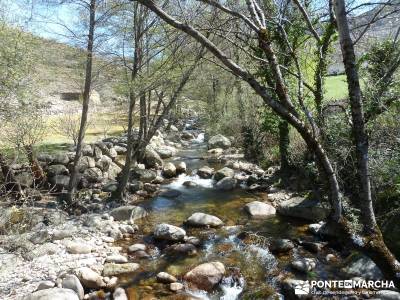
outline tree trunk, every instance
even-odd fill
[[[87,45],[87,52],[85,74],[85,78],[83,96],[82,109],[81,120],[75,155],[73,166],[68,186],[68,189],[66,197],[66,201],[68,205],[72,204],[74,200],[74,195],[76,191],[78,172],[77,166],[81,157],[81,152],[85,133],[87,125],[88,114],[92,80],[93,47],[94,37],[96,4],[96,0],[90,0],[90,10],[89,29]]]
[[[356,150],[357,168],[357,175],[360,188],[360,209],[362,221],[364,227],[365,243],[362,248],[377,264],[387,278],[392,278],[396,281],[396,285],[400,287],[400,264],[385,244],[381,233],[377,225],[374,213],[368,166],[368,149],[368,137],[365,126],[363,107],[359,77],[356,62],[356,58],[347,18],[346,6],[344,0],[334,0],[334,8],[337,20],[337,24],[342,54],[348,86],[348,90],[352,116],[352,133]]]
[[[279,141],[280,163],[280,168],[282,175],[286,175],[289,171],[290,167],[289,160],[289,146],[290,142],[289,135],[289,124],[285,121],[280,121],[279,124]]]

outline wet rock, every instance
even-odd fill
[[[237,182],[238,181],[234,178],[226,177],[216,183],[216,188],[220,190],[226,191],[233,190],[235,187],[236,189]]]
[[[116,263],[118,264],[123,263],[127,263],[128,261],[127,257],[124,256],[119,254],[115,254],[113,255],[107,256],[105,261],[108,263]]]
[[[67,175],[69,174],[68,169],[64,166],[66,165],[62,165],[56,164],[58,165],[52,165],[48,167],[47,172],[48,177],[52,177],[58,175]]]
[[[309,224],[308,227],[308,231],[312,233],[313,234],[318,235],[320,232],[321,227],[323,226],[323,222],[319,222],[321,223]]]
[[[189,282],[195,285],[197,288],[208,291],[214,288],[222,279],[225,273],[225,266],[220,262],[216,261],[214,262],[210,262],[202,264],[196,267],[184,275],[184,279]]]
[[[154,236],[156,239],[172,241],[179,241],[183,240],[186,234],[185,230],[179,227],[173,225],[162,223],[164,224],[158,224],[155,228],[154,232]]]
[[[176,244],[172,245],[165,250],[171,255],[195,255],[197,252],[196,248],[193,244],[189,243],[186,243],[182,244]]]
[[[178,162],[176,165],[176,173],[179,174],[186,173],[187,169],[186,163],[184,162]]]
[[[103,272],[103,276],[116,276],[128,273],[131,273],[135,271],[139,268],[139,264],[135,263],[126,263],[120,264],[110,263],[106,263],[104,266]]]
[[[275,215],[276,211],[274,207],[272,205],[258,201],[254,201],[245,205],[245,210],[251,217],[256,218],[260,218],[267,217],[271,215]]]
[[[208,140],[208,148],[210,149],[219,148],[226,149],[230,147],[231,147],[231,143],[229,139],[226,137],[220,134],[213,136]]]
[[[141,244],[133,244],[128,247],[128,252],[131,253],[138,251],[145,251],[147,247],[145,246],[147,245]]]
[[[169,162],[165,164],[163,168],[163,176],[168,177],[166,178],[171,178],[176,176],[176,168],[174,164],[170,162]]]
[[[169,198],[175,198],[181,195],[182,193],[180,191],[176,190],[165,190],[167,191],[162,191],[159,195],[159,196]]]
[[[220,181],[222,179],[226,177],[234,177],[234,170],[230,168],[226,167],[223,168],[219,170],[214,174],[214,178],[216,181]]]
[[[186,131],[183,131],[181,134],[181,139],[186,140],[190,140],[194,139],[194,135]]]
[[[160,187],[156,184],[150,183],[145,183],[143,187],[144,190],[149,193],[155,193],[159,188]]]
[[[55,287],[55,282],[47,280],[45,281],[41,281],[38,286],[36,290],[37,291],[48,289]]]
[[[130,221],[132,222],[138,219],[140,219],[147,216],[147,213],[145,209],[141,207],[132,205],[130,206],[123,206],[113,209],[110,213],[110,214],[114,219],[116,221]]]
[[[200,178],[207,179],[211,178],[214,173],[214,169],[207,166],[205,166],[198,169],[197,174]]]
[[[176,292],[182,290],[184,287],[182,283],[176,282],[172,282],[174,283],[170,283],[170,290]]]
[[[74,275],[66,275],[62,280],[62,288],[69,289],[73,290],[78,296],[79,299],[82,300],[84,297],[84,290],[82,285],[78,278]]]
[[[312,242],[302,241],[300,244],[302,247],[311,252],[317,253],[322,250],[323,247],[326,246],[326,243],[322,243]]]
[[[289,251],[293,249],[294,248],[294,244],[291,240],[287,239],[274,239],[276,240],[272,240],[269,246],[270,251],[274,253],[284,253]]]
[[[156,276],[158,282],[165,283],[172,283],[177,281],[177,278],[170,274],[165,272],[159,272]]]
[[[203,213],[198,212],[193,214],[186,220],[186,224],[193,226],[205,226],[216,227],[221,226],[223,225],[223,221],[217,217],[215,216]]]
[[[198,238],[193,236],[188,236],[190,237],[185,237],[184,240],[185,243],[189,243],[194,245],[195,246],[200,246],[201,242],[202,241]]]
[[[290,199],[282,202],[281,202],[277,209],[278,213],[285,216],[295,217],[309,220],[314,221],[319,221],[327,218],[330,212],[329,208],[322,205],[318,200],[300,197],[294,197]]]
[[[363,255],[358,256],[353,256],[349,258],[345,268],[342,270],[346,273],[352,276],[359,276],[364,278],[368,280],[380,280],[384,278],[381,271],[373,261],[369,258]]]
[[[51,289],[46,289],[34,292],[34,293],[25,297],[24,300],[80,300],[78,296],[74,291],[70,289],[58,288],[49,288]]]
[[[309,272],[313,270],[316,266],[316,260],[312,258],[304,258],[293,261],[291,264],[291,267],[296,270],[302,272]]]
[[[190,181],[186,181],[183,183],[183,187],[184,186],[188,188],[192,188],[198,186],[196,182]]]
[[[113,294],[113,300],[128,300],[128,297],[124,289],[120,287],[116,288]]]
[[[101,276],[101,275],[91,269],[87,267],[81,267],[77,272],[77,276],[84,287],[88,288],[99,289],[105,286],[106,285]]]
[[[93,249],[92,246],[79,242],[73,241],[66,243],[66,249],[68,253],[75,254],[86,254],[91,253]]]

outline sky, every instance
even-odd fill
[[[70,43],[73,39],[70,32],[66,28],[74,30],[78,23],[79,18],[78,7],[73,5],[46,6],[40,3],[45,1],[35,0],[0,0],[0,13],[6,14],[7,17],[10,23],[20,25],[26,30],[45,38],[56,40],[60,42]],[[355,5],[370,2],[370,0],[352,0]],[[364,12],[361,9],[358,13]]]

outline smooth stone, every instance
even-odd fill
[[[275,215],[276,214],[276,210],[275,209],[272,205],[258,201],[254,201],[245,205],[245,210],[251,217],[256,218],[260,218],[267,217],[271,215]]]
[[[113,209],[110,213],[110,214],[114,219],[116,221],[130,221],[132,222],[136,220],[147,216],[147,213],[145,209],[141,207],[132,205],[130,206],[123,206]]]
[[[193,214],[186,220],[187,225],[198,226],[205,226],[216,227],[221,226],[224,224],[222,220],[215,216],[199,212],[197,212]]]
[[[91,253],[93,249],[92,246],[78,242],[76,242],[72,241],[72,242],[67,243],[66,248],[67,252],[73,254],[86,254]]]
[[[103,272],[103,276],[117,276],[122,274],[131,273],[135,271],[139,268],[139,264],[135,263],[126,263],[120,264],[110,263],[106,263],[104,266]]]
[[[77,272],[77,276],[84,287],[88,288],[99,289],[105,286],[106,285],[102,278],[102,276],[88,267],[81,267]]]
[[[113,294],[113,300],[128,300],[128,297],[124,289],[120,287],[116,288]]]
[[[46,289],[38,291],[35,292],[23,298],[25,300],[80,300],[78,296],[74,291],[70,289],[58,288],[49,288],[51,289]]]
[[[36,290],[36,291],[40,291],[41,290],[53,288],[55,286],[55,282],[47,280],[45,281],[40,282]]]
[[[184,287],[182,283],[176,282],[172,282],[174,283],[170,283],[170,290],[176,292],[182,290]]]
[[[222,279],[225,273],[225,266],[220,262],[216,261],[214,262],[210,262],[202,264],[196,267],[184,275],[184,279],[189,282],[195,285],[197,288],[208,291],[214,288]]]
[[[157,225],[154,231],[154,235],[156,239],[166,240],[171,241],[179,241],[183,240],[186,235],[186,231],[183,229],[179,227],[172,225],[163,223]]]
[[[78,278],[74,275],[66,275],[62,280],[62,287],[64,288],[73,290],[78,296],[80,300],[82,300],[84,297],[84,290],[82,285]]]
[[[128,252],[131,253],[138,251],[145,251],[147,247],[145,246],[147,245],[141,244],[133,244],[128,247]]]
[[[107,256],[106,261],[108,263],[126,263],[128,262],[128,258],[124,256],[119,254],[117,254],[113,255]]]
[[[301,258],[303,259],[296,260],[292,262],[291,263],[291,267],[298,271],[303,272],[309,272],[313,270],[316,266],[316,260],[311,258]]]
[[[156,276],[158,282],[165,283],[172,283],[177,281],[177,278],[172,275],[169,274],[165,272],[159,272]]]
[[[293,249],[295,245],[294,244],[291,240],[287,239],[276,239],[272,240],[269,246],[269,250],[274,253],[282,253],[287,252]]]

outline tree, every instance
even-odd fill
[[[365,229],[373,229],[374,234],[372,239],[363,232],[354,232],[350,225],[342,208],[342,200],[341,191],[333,165],[315,129],[317,125],[306,106],[304,102],[302,91],[304,84],[300,71],[296,75],[298,86],[298,93],[294,104],[287,85],[282,74],[282,69],[273,46],[273,41],[269,25],[273,24],[277,26],[273,18],[264,13],[263,8],[268,11],[268,7],[263,7],[255,0],[246,1],[246,6],[238,8],[224,5],[219,2],[208,0],[201,1],[216,12],[230,15],[234,20],[242,23],[243,32],[248,34],[258,42],[257,47],[264,57],[253,57],[254,64],[261,62],[267,64],[275,82],[274,94],[276,94],[277,100],[273,97],[270,89],[259,80],[247,69],[237,64],[227,52],[217,46],[215,42],[205,35],[188,21],[182,22],[166,12],[166,8],[162,8],[152,0],[136,0],[150,9],[170,25],[186,33],[203,45],[209,51],[228,69],[238,77],[247,82],[273,111],[298,131],[315,157],[317,163],[326,181],[329,193],[329,199],[332,206],[331,220],[341,229],[343,233],[353,245],[367,253],[377,264],[381,269],[386,277],[394,280],[396,285],[400,286],[400,265],[396,260],[384,243],[383,239],[377,228],[374,218],[368,179],[368,147],[363,119],[362,103],[353,47],[349,32],[344,0],[335,0],[335,10],[348,82],[350,102],[352,107],[353,133],[357,151],[359,179],[358,183],[363,191],[362,197],[364,202],[361,208],[362,222]],[[316,32],[309,23],[305,15],[306,24],[312,33]]]

